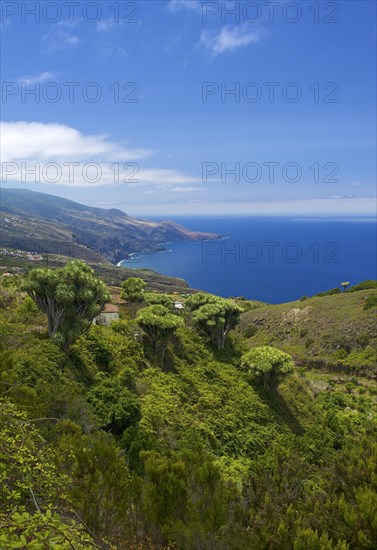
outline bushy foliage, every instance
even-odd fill
[[[165,537],[170,541],[174,541],[181,549],[200,548],[207,549],[221,547],[221,530],[229,520],[227,515],[235,498],[237,491],[234,485],[225,481],[222,477],[220,469],[205,453],[197,450],[186,450],[169,453],[168,458],[155,451],[149,451],[141,454],[145,464],[145,479],[142,496],[144,511],[153,528],[164,535],[161,539],[156,538],[156,542],[163,542]]]
[[[1,443],[0,466],[0,521],[1,525],[0,546],[4,550],[20,548],[93,548],[98,547],[84,526],[73,519],[73,508],[67,496],[69,483],[68,477],[59,473],[53,464],[53,453],[44,447],[43,440],[31,422],[11,403],[4,399],[0,401],[0,437]]]
[[[256,326],[254,325],[248,325],[243,331],[243,335],[245,338],[249,338],[253,336],[257,331],[258,330]]]
[[[321,297],[333,295],[342,293],[341,292],[341,290],[337,287],[334,288],[327,291],[320,292],[314,295],[316,297]]]
[[[216,296],[202,292],[198,292],[198,293],[192,295],[187,299],[186,304],[188,308],[192,311],[194,311],[207,304],[216,302],[219,299]]]
[[[136,320],[147,336],[152,346],[154,352],[163,360],[167,344],[174,332],[181,326],[183,326],[183,320],[175,315],[171,314],[168,309],[161,305],[153,305],[141,309],[138,314]]]
[[[57,342],[63,349],[67,349],[90,325],[95,317],[101,312],[103,305],[111,298],[104,283],[95,277],[92,268],[80,261],[69,261],[63,268],[54,270],[46,268],[37,268],[32,270],[25,281],[23,288],[34,301],[39,309],[47,315],[49,336]]]
[[[69,474],[72,482],[69,492],[70,499],[78,514],[96,538],[106,538],[110,536],[116,540],[120,537],[132,537],[132,527],[128,524],[129,518],[127,517],[132,497],[130,493],[131,483],[128,469],[124,457],[109,434],[100,431],[91,435],[72,434],[68,433],[61,437],[56,448],[56,461],[60,469]]]
[[[56,419],[67,418],[85,424],[91,423],[88,413],[85,407],[85,398],[82,393],[82,386],[74,380],[69,370],[64,368],[70,363],[56,344],[49,340],[35,340],[27,345],[26,349],[10,350],[0,353],[0,380],[7,389],[7,394],[14,402],[27,409],[31,408],[36,416]],[[47,422],[42,427],[47,430],[51,429],[51,424]]]
[[[121,296],[123,299],[132,303],[137,303],[143,301],[144,290],[146,286],[146,284],[143,279],[135,277],[130,277],[122,283],[122,289]]]
[[[173,307],[173,300],[168,296],[164,294],[162,294],[151,292],[146,292],[148,293],[144,293],[143,299],[146,304],[149,305],[162,305],[168,309],[172,309]]]
[[[353,286],[349,289],[349,292],[354,292],[358,291],[363,290],[377,289],[377,280],[367,280]]]
[[[364,308],[364,310],[368,310],[374,308],[372,307],[377,307],[377,295],[371,295],[373,296],[368,296],[365,301]]]
[[[203,308],[216,305],[218,298],[203,293],[183,314],[174,314],[159,303],[139,310],[138,317],[147,325],[159,324],[161,339],[169,344],[169,368],[160,368],[159,354],[148,354],[152,339],[146,344],[141,337],[142,330],[136,320],[120,320],[109,327],[92,326],[65,352],[44,334],[44,317],[16,286],[0,286],[2,337],[0,364],[0,440],[0,503],[0,548],[103,548],[209,550],[309,549],[350,550],[357,548],[374,549],[377,536],[377,460],[375,398],[377,391],[372,377],[366,378],[341,369],[355,351],[353,346],[347,353],[348,338],[340,339],[344,331],[327,329],[326,360],[339,348],[348,355],[338,363],[338,372],[297,366],[293,375],[291,356],[267,345],[251,349],[246,330],[251,321],[227,339],[224,351],[208,344],[209,331],[193,330],[192,319]],[[368,328],[358,333],[358,352],[365,362],[373,349]],[[328,299],[331,308],[355,298],[352,294]],[[364,294],[348,312],[371,316],[363,310]],[[296,335],[304,343],[313,333],[301,324]],[[266,326],[260,324],[251,339],[258,339]],[[264,339],[268,344],[274,333]]]
[[[263,346],[255,348],[242,356],[241,364],[241,368],[247,372],[251,379],[262,385],[264,389],[275,389],[285,376],[293,371],[293,364],[290,355],[270,346]]]
[[[197,308],[194,312],[192,316],[193,321],[200,331],[208,336],[214,345],[221,349],[224,348],[226,338],[229,333],[239,322],[243,309],[233,301],[219,298],[212,300]]]
[[[114,375],[128,371],[131,377],[137,372],[143,360],[143,350],[136,331],[140,330],[134,323],[125,321],[114,322],[110,327],[94,326],[72,346],[70,356],[78,371],[78,375],[86,375],[87,380],[93,382],[98,379],[99,374]]]
[[[135,424],[139,417],[139,410],[137,398],[124,384],[122,377],[105,380],[96,385],[88,392],[87,397],[98,423],[100,427],[110,431],[115,434],[122,435],[123,431]]]

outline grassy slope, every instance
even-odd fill
[[[324,402],[336,395],[345,396],[342,408],[349,410],[350,422],[358,422],[359,415],[364,416],[366,408],[371,412],[377,391],[374,381],[368,377],[354,377],[347,364],[359,367],[368,365],[368,376],[372,371],[372,359],[364,360],[365,348],[370,351],[375,341],[375,310],[363,311],[364,298],[377,291],[364,291],[273,306],[253,302],[254,309],[244,314],[240,331],[234,333],[225,352],[215,352],[197,333],[181,329],[170,346],[165,370],[151,366],[135,375],[141,410],[140,427],[157,440],[156,445],[164,452],[199,442],[210,452],[231,478],[240,480],[252,461],[269,451],[271,445],[283,441],[311,449],[313,435],[320,425],[326,425]],[[295,356],[296,372],[279,386],[279,390],[268,395],[251,385],[239,367],[241,353],[253,346],[267,343],[288,351]],[[356,346],[361,334],[368,336],[368,346],[364,342],[360,352],[344,360],[332,359],[334,343],[346,332],[346,342]],[[320,327],[319,340],[313,350],[308,351],[304,343],[314,326]],[[256,320],[260,328],[253,337],[245,341],[241,334]],[[320,459],[323,450],[317,441],[315,451]],[[299,335],[301,329],[309,330],[305,337]],[[332,369],[333,364],[339,368],[335,375]],[[304,364],[313,368],[299,367]]]
[[[51,354],[55,346],[43,337],[45,330],[45,317],[40,313],[27,318],[22,326],[20,322],[23,300],[22,296],[3,289],[3,305],[8,308],[3,334],[6,349],[20,349],[20,366],[25,360],[25,366],[14,369],[14,376],[22,376],[18,381],[38,394],[26,408],[37,409],[40,416],[60,416],[59,400],[67,390],[60,390],[60,398],[48,397],[52,387],[60,387],[63,378],[70,379],[68,417],[76,422],[87,414],[78,412],[70,394],[80,393],[79,404],[85,396],[85,385],[91,387],[108,375],[108,367],[102,364],[101,357],[112,357],[111,377],[122,376],[123,369],[129,372],[139,404],[141,417],[137,428],[153,442],[152,448],[157,449],[164,454],[170,451],[199,446],[209,452],[220,466],[224,475],[240,483],[253,461],[270,452],[271,445],[280,444],[310,448],[313,431],[326,423],[321,401],[325,395],[347,394],[347,400],[343,408],[349,406],[352,422],[357,422],[370,410],[376,391],[373,381],[361,379],[350,388],[351,377],[344,372],[341,378],[315,370],[308,373],[305,369],[298,369],[280,385],[278,391],[267,394],[253,386],[239,368],[240,355],[243,345],[235,334],[224,351],[218,353],[194,331],[181,328],[169,347],[164,370],[156,367],[154,358],[147,355],[141,362],[133,355],[127,355],[127,345],[132,349],[141,345],[120,337],[114,342],[109,328],[95,327],[93,335],[84,336],[77,345],[81,359],[79,371],[61,371],[49,366],[52,356],[41,357],[41,349]],[[127,455],[135,460],[137,451],[127,448]],[[28,401],[24,388],[20,394],[21,402]],[[123,351],[113,348],[116,342],[124,347]],[[56,356],[63,359],[63,355],[56,349]],[[316,452],[320,455],[322,451],[319,447]],[[16,387],[14,398],[18,395]]]
[[[43,394],[50,389],[40,389],[47,384],[60,385],[62,377],[71,380],[73,393],[82,383],[92,385],[95,379],[101,380],[108,372],[93,350],[100,350],[103,356],[113,357],[112,377],[131,368],[133,383],[141,409],[140,429],[152,437],[156,446],[163,452],[188,446],[195,443],[205,447],[224,467],[227,472],[236,478],[240,476],[252,458],[264,453],[273,439],[283,436],[299,436],[318,419],[319,412],[313,396],[299,373],[282,384],[278,393],[268,397],[256,390],[248,381],[239,368],[240,353],[230,341],[226,351],[215,352],[208,343],[194,331],[181,328],[168,349],[165,368],[156,368],[154,358],[147,355],[141,364],[126,353],[115,352],[108,327],[95,327],[93,336],[87,334],[77,344],[82,363],[79,372],[64,369],[64,373],[49,366],[54,353],[63,361],[63,356],[45,336],[46,324],[45,316],[40,313],[24,314],[24,296],[11,288],[2,288],[0,294],[1,302],[4,312],[2,338],[6,350],[20,350],[20,365],[26,360],[25,367],[14,368],[14,376],[21,376],[19,382],[39,392],[32,407],[38,408],[37,402],[44,402]],[[57,405],[54,398],[50,409],[43,407],[39,414],[49,416],[59,415],[56,409]],[[99,336],[102,344],[93,346]],[[41,354],[41,349],[46,350],[46,359]],[[67,416],[77,421],[74,413]],[[127,337],[122,344],[127,349]],[[141,345],[130,342],[132,348]],[[21,391],[21,403],[25,399]],[[25,322],[20,321],[25,314]],[[16,387],[14,397],[18,395]]]
[[[258,345],[271,344],[291,354],[297,362],[307,366],[315,364],[319,366],[348,367],[358,369],[367,374],[376,374],[376,356],[377,338],[376,307],[364,311],[366,297],[377,294],[377,290],[365,290],[356,292],[340,294],[275,305],[265,305],[244,314],[241,323],[241,330],[245,336],[251,335],[248,340],[250,345]]]
[[[281,386],[278,393],[268,397],[254,388],[239,370],[237,357],[219,356],[203,344],[203,340],[192,332],[180,331],[174,351],[171,370],[165,371],[151,367],[140,373],[137,380],[139,390],[142,415],[141,425],[149,432],[156,435],[162,450],[186,446],[191,441],[200,441],[232,475],[238,476],[252,459],[266,451],[273,439],[300,435],[318,420],[319,410],[316,405],[314,397],[299,375],[293,376]]]
[[[93,430],[92,414],[86,402],[88,392],[106,379],[119,379],[123,388],[125,379],[140,407],[140,420],[131,428],[133,437],[123,437],[118,442],[130,464],[136,462],[139,451],[153,449],[165,456],[175,450],[203,447],[220,467],[222,476],[240,484],[257,466],[267,471],[274,462],[274,448],[281,447],[287,452],[305,457],[309,463],[322,468],[336,442],[331,423],[340,421],[351,434],[363,431],[366,424],[372,422],[376,391],[373,380],[360,378],[356,381],[345,370],[336,376],[319,370],[298,369],[281,384],[276,392],[266,394],[250,383],[239,368],[240,355],[244,349],[269,339],[281,348],[288,348],[305,357],[305,345],[291,343],[303,325],[289,321],[293,309],[307,312],[306,323],[308,330],[317,322],[323,333],[343,334],[344,323],[352,322],[356,334],[373,318],[373,311],[364,312],[361,301],[370,293],[365,291],[273,306],[261,305],[243,315],[242,331],[257,320],[261,329],[246,342],[237,333],[233,334],[224,351],[216,352],[193,330],[181,328],[169,346],[164,369],[158,367],[155,358],[143,353],[141,343],[133,338],[133,329],[129,335],[114,333],[112,328],[96,327],[78,341],[69,361],[45,336],[45,317],[26,308],[23,295],[5,287],[0,294],[4,311],[3,341],[8,359],[0,368],[1,380],[14,386],[6,395],[34,417],[68,418],[82,426],[85,432]],[[45,436],[49,437],[48,425],[40,424]],[[237,550],[251,547],[248,542],[238,546]],[[326,355],[325,347],[319,342],[319,350]],[[337,405],[331,405],[330,415],[327,410],[329,400]],[[306,474],[305,482],[311,483],[310,474]],[[111,410],[113,399],[105,405]]]

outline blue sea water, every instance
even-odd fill
[[[353,285],[363,280],[377,278],[376,267],[376,222],[371,219],[306,219],[226,217],[177,217],[173,220],[190,229],[221,234],[225,238],[217,241],[166,244],[167,252],[139,255],[122,263],[124,267],[149,268],[159,273],[185,279],[192,288],[200,289],[226,297],[237,296],[274,303],[278,303],[293,300],[335,287],[339,287],[341,282],[348,281]]]

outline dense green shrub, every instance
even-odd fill
[[[253,380],[262,385],[264,389],[275,389],[285,376],[293,371],[293,367],[292,358],[287,354],[275,348],[268,346],[264,346],[255,348],[242,356],[241,364],[241,368],[246,371]]]
[[[365,303],[363,309],[366,310],[372,309],[373,307],[377,307],[377,295],[371,295],[373,296],[368,296],[365,301]]]
[[[156,356],[143,353],[142,330],[134,320],[116,322],[109,327],[91,326],[65,353],[45,333],[45,318],[15,286],[3,287],[0,280],[2,339],[0,364],[0,436],[0,505],[0,548],[118,548],[162,550],[177,548],[184,550],[314,549],[349,550],[360,548],[374,550],[377,537],[376,436],[375,396],[377,392],[372,376],[375,357],[371,312],[363,312],[361,299],[351,295],[324,301],[324,316],[342,300],[353,323],[341,324],[336,314],[314,340],[308,336],[317,334],[308,323],[278,340],[274,325],[268,333],[267,322],[255,332],[251,319],[245,319],[243,330],[237,331],[220,351],[209,343],[208,333],[193,330],[192,317],[200,308],[215,304],[217,298],[203,293],[183,315],[166,314],[182,321],[169,342],[169,369],[156,368]],[[290,355],[269,346],[250,349],[248,326],[258,342],[274,343],[295,353],[297,345],[310,349],[308,356],[321,349],[321,368],[297,369],[299,375],[287,376],[293,370]],[[363,378],[352,365],[362,365],[369,378]],[[336,367],[336,373],[326,369],[328,364]]]
[[[310,337],[309,337],[305,339],[305,348],[308,349],[315,343],[315,339],[314,339]]]
[[[143,279],[135,277],[130,277],[122,283],[122,288],[121,297],[125,300],[134,303],[142,302],[144,297],[144,291],[146,284]]]
[[[93,269],[83,262],[75,260],[67,263],[64,267],[54,270],[46,268],[38,268],[31,270],[24,281],[23,288],[33,300],[40,311],[47,315],[48,331],[49,337],[55,340],[62,349],[67,350],[91,324],[94,319],[101,311],[104,304],[110,300],[110,295],[104,283],[99,279],[95,277]]]
[[[43,440],[34,426],[12,403],[3,399],[0,403],[0,438],[1,442],[0,465],[0,521],[1,525],[0,546],[4,550],[16,548],[96,548],[97,546],[87,530],[81,522],[77,522],[72,505],[67,497],[70,480],[67,476],[59,472],[53,463],[53,453],[44,447]]]
[[[314,297],[321,297],[333,295],[341,293],[341,291],[338,287],[331,289],[330,290],[321,292],[314,295]]]
[[[121,435],[123,431],[136,423],[140,416],[138,402],[136,396],[126,387],[121,377],[116,378],[107,379],[93,387],[87,394],[87,398],[97,420],[99,426],[117,435]]]
[[[173,309],[173,301],[169,296],[162,294],[151,292],[147,292],[149,293],[144,293],[143,298],[144,302],[148,305],[162,305],[167,308],[169,309]]]
[[[213,344],[220,349],[224,349],[226,338],[231,330],[236,327],[240,320],[240,315],[244,310],[233,301],[217,298],[216,300],[212,300],[197,308],[194,312],[192,317],[195,325],[200,332],[208,336]]]
[[[246,338],[251,338],[257,331],[258,330],[256,326],[254,325],[248,325],[243,331],[243,336]]]
[[[154,353],[158,355],[159,359],[163,361],[167,345],[175,331],[184,324],[182,319],[171,313],[167,308],[162,305],[153,305],[141,309],[138,313],[137,318],[137,322],[145,333],[152,347]]]
[[[343,348],[340,348],[334,352],[332,356],[334,360],[340,360],[344,359],[348,356],[348,352]]]
[[[353,286],[349,289],[349,292],[353,292],[363,290],[377,289],[377,280],[367,280]]]

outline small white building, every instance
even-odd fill
[[[119,320],[119,306],[112,304],[106,304],[101,312],[93,321],[93,325],[99,325],[110,326],[111,322]]]
[[[185,306],[180,302],[174,302],[174,305],[175,309],[181,310],[185,309]]]

